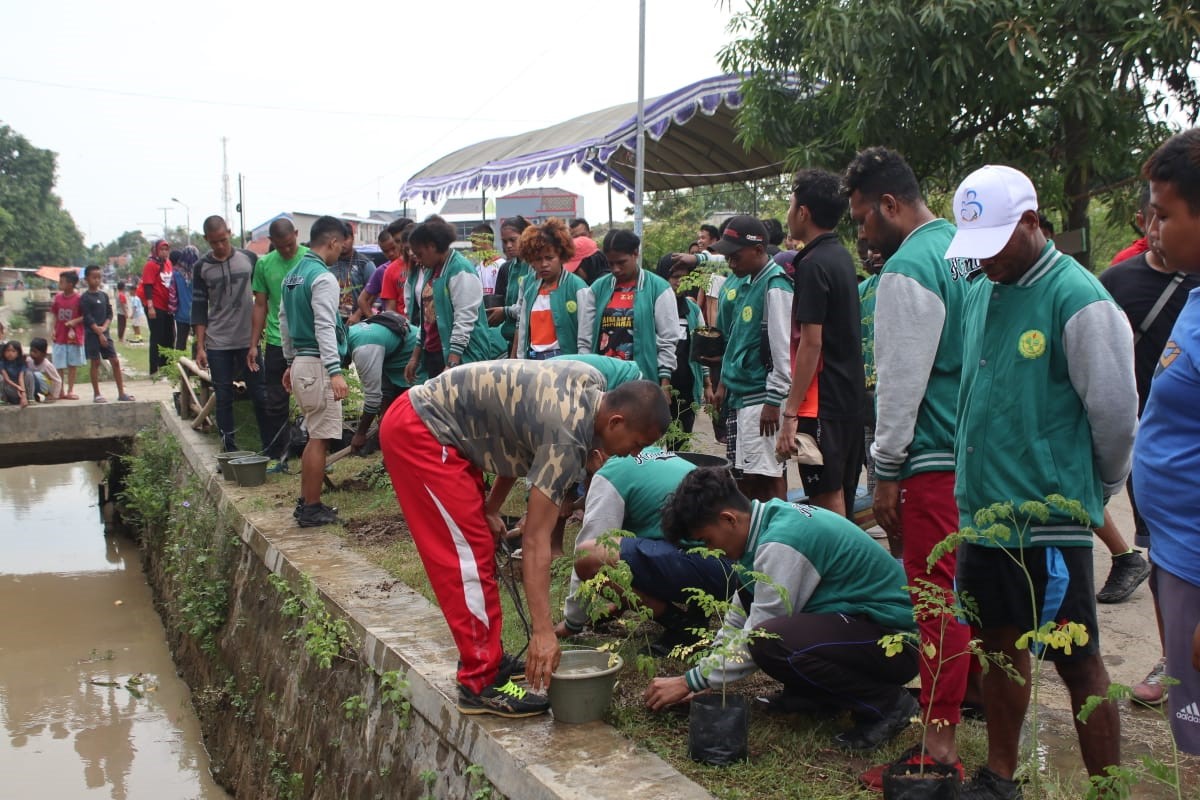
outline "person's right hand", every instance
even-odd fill
[[[103,348],[108,346],[108,340],[106,336],[102,333],[98,333],[97,336],[99,345]]]
[[[486,310],[489,325],[494,327],[502,324],[505,320],[505,307],[494,307]]]
[[[287,392],[291,393],[292,389],[291,370],[290,365],[282,375],[281,384]]]
[[[348,395],[348,385],[345,379],[340,373],[331,377],[330,381],[334,398],[339,401],[345,399]]]
[[[499,512],[494,513],[485,511],[485,518],[494,541],[498,545],[507,533],[507,528]]]
[[[698,265],[698,259],[695,254],[683,253],[676,253],[672,254],[672,265],[682,264],[691,267]]]
[[[410,384],[416,384],[416,374],[418,366],[418,362],[416,358],[411,358],[405,368],[404,372],[405,380]]]
[[[260,369],[258,361],[258,349],[256,346],[252,346],[247,350],[246,362],[247,368],[252,372],[258,372]]]
[[[151,320],[156,319],[156,312],[153,306],[150,306],[147,310],[147,318]]]
[[[526,679],[533,691],[540,693],[550,685],[552,672],[557,669],[561,656],[561,649],[554,633],[552,629],[542,632],[535,632],[531,638],[528,650],[526,654]]]
[[[196,363],[199,368],[204,369],[208,369],[208,365],[207,356],[205,348],[197,347],[196,354]]]
[[[366,445],[367,438],[365,433],[357,433],[356,431],[351,440],[351,446],[354,451],[362,450],[360,449]]]

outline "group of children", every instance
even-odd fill
[[[24,408],[32,402],[53,402],[57,400],[79,400],[74,391],[77,368],[90,363],[90,376],[95,404],[108,402],[100,390],[100,361],[107,361],[111,367],[120,401],[131,401],[135,398],[125,391],[120,362],[108,330],[114,318],[113,307],[108,294],[101,289],[101,267],[93,265],[85,269],[86,292],[78,292],[79,273],[73,270],[64,272],[59,279],[60,290],[51,303],[54,325],[54,338],[52,355],[44,338],[32,338],[27,357],[19,341],[11,340],[3,345],[0,377],[4,402]]]

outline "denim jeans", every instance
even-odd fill
[[[247,348],[226,350],[207,350],[207,358],[216,396],[215,414],[223,451],[237,450],[233,409],[234,395],[233,382],[239,375],[244,377],[253,405],[264,450],[269,441],[264,413],[266,400],[264,388],[262,359],[259,360],[260,371],[254,372],[246,368]]]

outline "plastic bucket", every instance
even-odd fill
[[[217,454],[218,467],[223,476],[226,481],[231,483],[236,481],[233,471],[227,464],[232,459],[242,458],[257,455],[252,451],[230,451]]]
[[[232,459],[228,462],[233,471],[238,484],[242,487],[250,487],[259,486],[265,483],[267,466],[270,460],[267,456],[253,455],[247,457]]]
[[[552,675],[549,691],[549,702],[556,721],[573,724],[590,722],[602,719],[610,705],[617,674],[623,666],[623,660],[617,655],[592,649],[562,651],[559,667]]]

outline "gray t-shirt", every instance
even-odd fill
[[[251,290],[251,283],[257,257],[254,253],[244,250],[234,250],[228,260],[217,260],[211,252],[206,253],[194,270],[192,313],[192,325],[206,325],[206,350],[230,350],[249,348],[252,329],[253,294]]]
[[[408,391],[414,409],[438,442],[453,448],[479,468],[503,477],[525,477],[555,503],[561,502],[567,489],[581,476],[594,436],[594,421],[606,386],[601,373],[583,363],[558,361],[500,360],[468,364],[446,370],[441,375]]]

